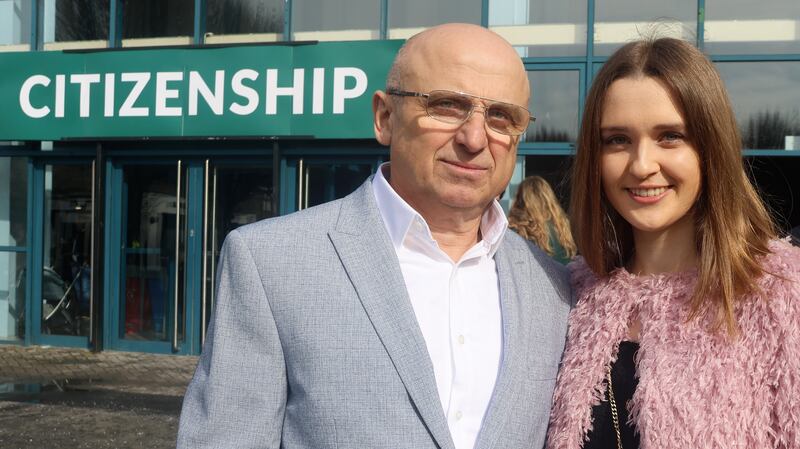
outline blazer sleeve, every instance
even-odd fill
[[[223,246],[219,271],[215,308],[205,344],[195,373],[185,395],[179,426],[177,447],[181,449],[226,448],[278,448],[280,444],[287,396],[286,368],[278,331],[264,286],[250,249],[237,231],[232,231]]]

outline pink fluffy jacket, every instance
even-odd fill
[[[547,449],[577,449],[582,447],[587,432],[592,426],[591,409],[606,396],[605,366],[616,359],[619,343],[626,338],[629,320],[636,311],[642,322],[636,366],[639,383],[629,406],[631,421],[639,433],[643,449],[715,448],[730,449],[800,448],[800,250],[781,240],[770,243],[771,254],[764,258],[763,265],[767,273],[758,282],[761,291],[742,300],[736,310],[740,333],[736,340],[729,337],[724,327],[718,333],[709,332],[709,319],[687,320],[689,309],[688,302],[697,278],[697,271],[637,277],[620,268],[607,279],[598,279],[580,259],[570,265],[578,302],[571,314],[567,345],[555,392]]]

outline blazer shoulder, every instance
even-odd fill
[[[572,305],[572,290],[570,284],[570,273],[566,266],[563,265],[551,257],[534,243],[520,236],[515,232],[511,230],[507,230],[504,239],[504,244],[513,251],[521,252],[526,255],[531,268],[531,271],[534,276],[540,276],[539,271],[543,272],[560,296],[565,299],[568,304]]]
[[[326,232],[336,224],[340,209],[342,200],[340,199],[286,215],[268,218],[236,228],[236,230],[246,242],[254,239],[261,240],[270,235],[312,234],[316,231]]]

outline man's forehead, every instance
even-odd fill
[[[527,102],[529,87],[526,73],[519,57],[514,53],[510,55],[500,55],[483,46],[472,50],[449,46],[429,47],[419,48],[409,55],[404,88],[425,91],[440,89],[454,90],[482,97],[514,103]]]

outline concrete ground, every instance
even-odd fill
[[[9,346],[0,345],[0,447],[7,449],[55,449],[90,448],[95,449],[174,448],[178,421],[183,395],[197,363],[197,357],[147,354],[109,351],[94,353],[82,349]]]

